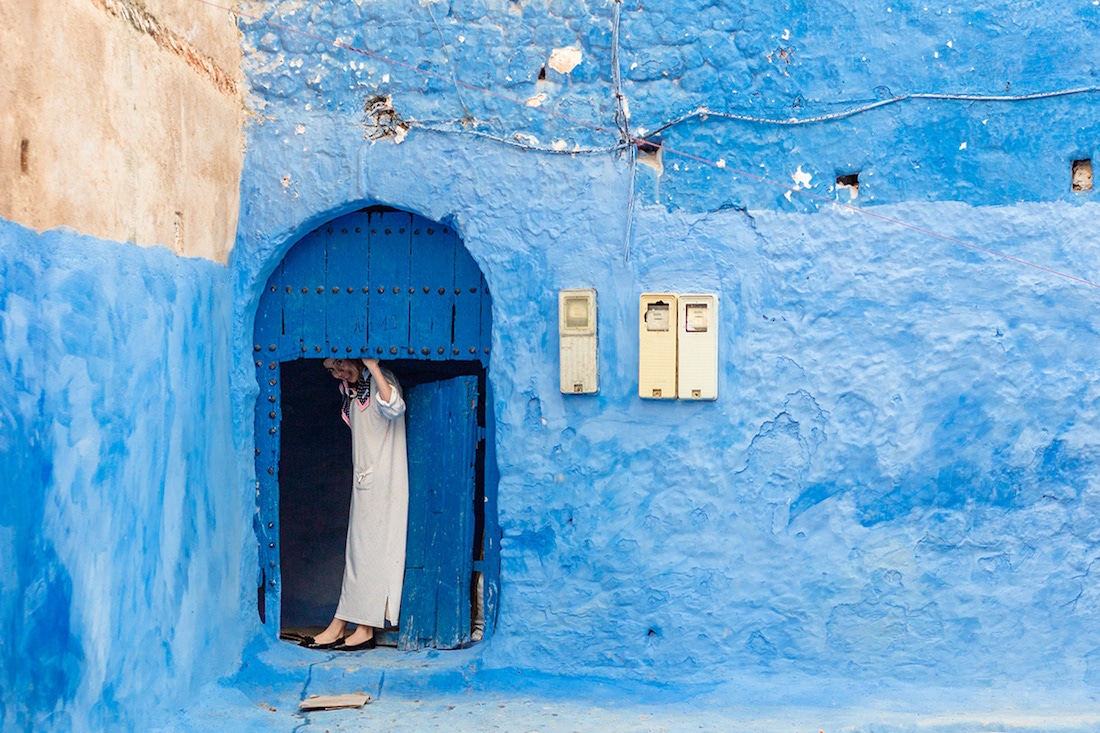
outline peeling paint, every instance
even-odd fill
[[[551,52],[548,63],[551,68],[560,73],[567,74],[582,62],[582,53],[581,49],[570,46],[562,48],[556,48]]]
[[[231,96],[239,96],[239,91],[236,74],[231,74],[222,69],[211,57],[203,53],[187,40],[171,30],[141,5],[127,0],[91,0],[101,9],[127,22],[136,30],[153,39],[159,47],[176,55],[190,67],[210,80],[221,93]]]
[[[791,174],[791,177],[795,184],[796,188],[803,189],[811,187],[812,176],[811,174],[802,170],[802,166],[799,165],[795,173]]]

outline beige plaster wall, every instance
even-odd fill
[[[145,245],[162,244],[180,253],[225,262],[233,243],[237,223],[243,147],[238,32],[229,13],[192,0],[5,0],[0,3],[0,57],[4,71],[0,78],[0,216],[39,230],[65,225],[94,236]]]

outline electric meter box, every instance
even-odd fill
[[[676,399],[677,392],[677,295],[669,293],[645,293],[640,296],[639,315],[639,338],[638,393],[641,399]]]
[[[559,291],[559,331],[560,391],[564,394],[589,394],[598,392],[597,324],[597,298],[595,289],[572,289]]]
[[[717,400],[718,384],[718,296],[713,294],[686,294],[678,296],[678,395],[680,400]]]

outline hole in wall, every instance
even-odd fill
[[[536,78],[540,81],[546,80],[546,69],[544,65],[540,69]]]
[[[409,126],[397,112],[394,107],[391,96],[381,95],[373,95],[365,99],[363,108],[364,114],[363,122],[365,129],[364,138],[375,141],[389,137],[393,137],[398,143],[403,140],[408,131]]]
[[[29,172],[29,139],[23,138],[20,143],[20,169],[21,173],[26,174]]]
[[[1091,159],[1081,159],[1072,161],[1071,172],[1071,189],[1076,192],[1091,191],[1093,188],[1093,177]]]
[[[174,251],[178,254],[183,253],[183,212],[178,210],[174,212],[173,229],[173,243]]]
[[[859,190],[859,173],[843,174],[837,175],[835,182],[838,195],[843,191],[847,190],[849,196],[849,200],[857,198]]]
[[[651,138],[649,139],[640,139],[636,140],[636,159],[638,163],[652,167],[660,176],[663,172],[663,154],[662,141],[658,138]]]

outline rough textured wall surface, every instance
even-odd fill
[[[248,350],[258,290],[286,250],[312,226],[365,203],[384,203],[455,224],[489,280],[494,306],[493,380],[501,477],[502,595],[497,631],[479,654],[482,671],[515,669],[722,690],[747,706],[789,695],[831,706],[899,687],[956,691],[931,697],[947,705],[981,703],[1002,711],[1047,700],[1087,705],[1100,684],[1100,618],[1092,570],[1100,555],[1097,357],[1097,287],[1028,266],[1026,261],[1097,283],[1100,265],[1086,232],[1099,211],[1091,191],[1071,192],[1071,161],[1092,157],[1100,131],[1095,81],[1100,52],[1086,41],[1100,10],[1091,0],[1053,4],[843,2],[830,4],[541,2],[267,3],[243,21],[251,123],[242,190],[242,228],[232,261],[237,277],[237,391],[253,389]],[[637,296],[645,291],[714,292],[721,297],[719,400],[713,403],[651,403],[637,399]],[[568,286],[599,290],[600,393],[589,398],[558,393],[555,291]],[[667,149],[636,163],[623,133],[657,136]],[[251,404],[236,406],[241,463],[251,459]],[[859,194],[834,186],[837,175],[859,174]]]
[[[178,258],[166,250],[107,242],[61,230],[41,234],[0,219],[0,551],[0,730],[149,730],[204,683],[235,670],[242,645],[241,548],[251,545],[251,516],[233,482],[232,453],[223,438],[230,430],[228,350],[231,309],[228,270],[205,260]]]
[[[40,230],[64,225],[98,237],[146,245],[161,244],[179,253],[225,262],[233,241],[239,206],[238,188],[242,157],[239,34],[227,13],[190,0],[69,0],[59,3],[15,0],[0,7],[0,42],[6,69],[0,87],[0,216]]]

